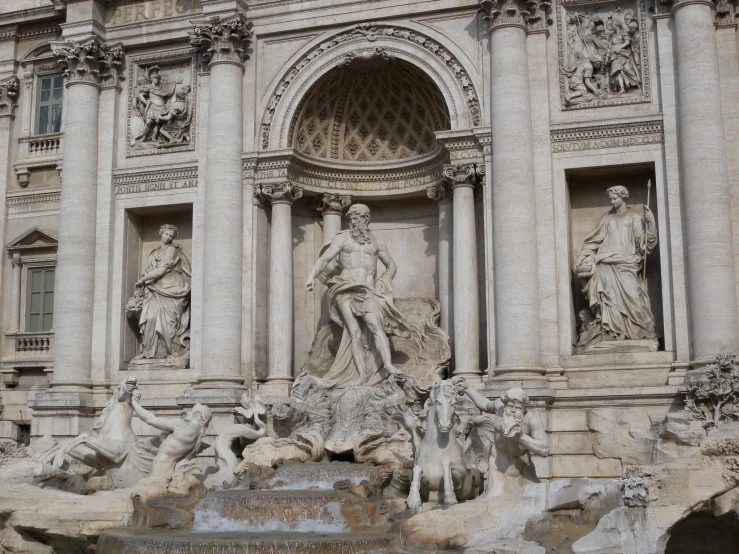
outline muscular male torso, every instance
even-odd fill
[[[345,278],[367,286],[374,286],[376,276],[378,255],[379,249],[377,241],[374,235],[370,233],[370,242],[365,244],[361,244],[355,241],[348,232],[343,239],[339,259],[342,270],[341,276]]]

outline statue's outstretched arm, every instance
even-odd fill
[[[331,260],[332,260],[340,253],[343,242],[343,235],[340,233],[335,236],[329,246],[320,257],[316,260],[306,281],[305,288],[310,291],[314,289],[314,281],[324,270]]]
[[[545,431],[540,419],[536,415],[530,414],[529,421],[530,435],[521,434],[520,442],[532,453],[546,458],[549,454],[549,450],[548,439]]]
[[[140,419],[153,427],[170,433],[176,431],[171,420],[157,417],[141,406],[138,400],[134,397],[132,401],[132,405],[135,412]]]

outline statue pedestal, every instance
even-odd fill
[[[642,339],[638,340],[603,340],[599,342],[585,346],[580,346],[575,348],[575,354],[581,354],[614,353],[633,352],[654,352],[658,351],[658,343],[657,339]]]

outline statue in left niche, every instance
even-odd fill
[[[158,418],[140,405],[140,394],[135,376],[129,376],[120,383],[90,434],[84,433],[74,438],[56,445],[39,457],[34,476],[42,480],[53,475],[54,470],[62,470],[67,455],[96,470],[91,476],[103,474],[107,477],[111,488],[116,489],[133,487],[142,479],[149,476],[170,477],[176,472],[189,472],[194,465],[193,458],[202,450],[202,439],[212,416],[211,410],[206,406],[197,403],[183,418]],[[138,439],[132,427],[132,417],[134,413],[150,425],[163,432],[149,439]]]
[[[189,79],[189,68],[179,67],[169,70],[166,76],[162,75],[163,69],[155,64],[143,70],[143,75],[134,93],[132,101],[133,111],[130,124],[131,128],[131,146],[137,149],[164,148],[190,142],[190,130],[192,114],[190,97],[191,87],[186,83]]]
[[[178,229],[174,225],[166,224],[160,227],[161,244],[150,253],[147,269],[135,285],[135,293],[126,306],[126,315],[137,320],[143,350],[130,362],[130,367],[164,364],[168,367],[184,368],[189,365],[190,298],[191,286],[191,267],[190,262],[179,245],[173,243],[174,238],[178,235]]]

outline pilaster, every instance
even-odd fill
[[[441,311],[440,318],[440,326],[450,337],[452,344],[454,344],[453,331],[453,288],[452,246],[453,242],[453,217],[452,190],[448,181],[441,181],[427,189],[427,197],[437,203],[439,212],[438,227],[438,293]]]

